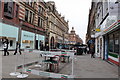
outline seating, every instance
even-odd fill
[[[70,56],[68,56],[66,52],[62,52],[60,57],[61,57],[62,62],[65,62],[66,57],[69,63],[69,61]]]
[[[48,68],[49,65],[49,71],[55,70],[54,71],[54,72],[58,72],[59,65],[59,61],[60,59],[58,55],[52,56],[54,55],[44,55],[45,57],[49,57],[49,59],[46,59],[41,62],[44,62],[46,64],[46,68]],[[53,68],[55,69],[52,69]]]

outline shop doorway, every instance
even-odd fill
[[[50,48],[53,49],[54,49],[54,37],[52,35],[50,42]]]
[[[36,40],[35,44],[36,42],[35,49],[38,49],[38,40]]]
[[[100,38],[100,58],[102,58],[102,38]]]

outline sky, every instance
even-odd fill
[[[62,13],[60,14],[66,18],[64,19],[69,21],[69,32],[72,28],[73,26],[76,32],[76,34],[78,34],[85,44],[85,39],[87,30],[88,20],[89,10],[91,6],[91,0],[73,0],[75,1],[71,0],[44,0],[45,2],[50,1],[54,1],[56,6],[57,11],[60,13]]]

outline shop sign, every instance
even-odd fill
[[[31,37],[32,38],[34,36],[24,34],[24,37]]]
[[[100,29],[96,29],[95,31],[100,32],[101,30]]]

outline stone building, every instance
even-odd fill
[[[61,16],[61,13],[60,15],[56,9],[55,4],[53,1],[49,1],[48,3],[47,1],[48,11],[48,25],[49,29],[48,27],[49,31],[48,29],[49,33],[49,45],[50,49],[56,48],[60,48],[65,47],[63,46],[67,43],[68,39],[67,37],[69,28],[68,24],[68,20],[67,22],[64,17]]]
[[[19,41],[21,44],[21,48],[23,48],[27,47],[31,49],[40,49],[40,46],[38,45],[43,44],[44,46],[45,37],[46,33],[45,30],[46,24],[45,26],[46,17],[45,12],[46,14],[46,3],[42,1],[43,2],[35,2],[21,1],[13,0],[15,1],[8,2],[2,1],[2,3],[0,3],[2,6],[2,12],[0,13],[2,21],[1,20],[0,25],[2,25],[0,30],[2,30],[0,34],[0,38],[5,37],[7,37],[8,38],[10,42],[9,47],[9,49],[15,49],[16,41]]]

